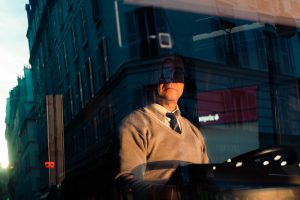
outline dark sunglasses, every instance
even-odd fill
[[[184,83],[184,69],[182,65],[182,62],[175,62],[178,60],[171,59],[167,59],[163,62],[161,72],[161,74],[159,79],[159,83]]]

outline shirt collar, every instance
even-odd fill
[[[154,113],[162,120],[165,118],[167,112],[169,112],[166,108],[160,105],[161,104],[153,103],[155,104],[151,104],[151,105],[147,107]],[[176,107],[174,111],[171,112],[174,113],[176,116],[177,118],[181,113],[179,109],[178,105],[176,105]]]
[[[180,116],[181,113],[178,106],[177,104],[176,107],[174,111],[171,112],[174,113],[176,117]]]

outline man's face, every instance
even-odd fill
[[[160,83],[158,86],[158,95],[162,98],[169,101],[173,101],[177,102],[178,100],[181,96],[183,92],[184,87],[184,83],[179,83],[180,82],[176,83]]]
[[[158,95],[162,98],[169,101],[176,101],[176,103],[181,96],[183,92],[184,86],[184,72],[182,63],[179,63],[175,60],[167,59],[163,64],[161,74],[159,81],[158,90]]]

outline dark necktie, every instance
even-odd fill
[[[166,115],[169,119],[170,117],[170,127],[174,130],[179,133],[181,133],[181,132],[178,122],[174,113],[166,113]]]

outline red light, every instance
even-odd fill
[[[55,166],[55,162],[46,161],[48,162],[44,162],[45,168],[54,168]]]

